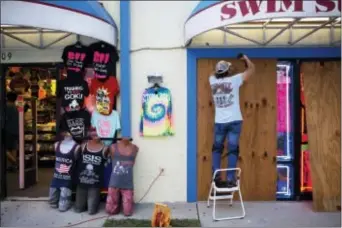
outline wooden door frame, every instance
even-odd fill
[[[187,175],[187,202],[197,202],[197,60],[203,58],[235,58],[239,53],[243,53],[252,58],[259,58],[290,59],[320,59],[341,58],[340,47],[298,47],[294,48],[288,47],[277,47],[273,48],[188,48],[187,51]]]

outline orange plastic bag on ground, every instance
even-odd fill
[[[152,217],[152,227],[170,227],[171,215],[171,211],[169,207],[167,205],[159,203],[156,203],[154,209]]]

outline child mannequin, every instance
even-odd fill
[[[73,169],[76,163],[77,153],[79,149],[79,145],[74,141],[69,133],[63,132],[64,139],[62,141],[54,143],[56,155],[55,168],[53,177],[50,188],[49,197],[49,202],[52,208],[58,208],[62,212],[67,211],[71,207],[72,185],[72,177]]]
[[[79,161],[78,168],[78,183],[76,191],[76,196],[75,211],[79,213],[85,211],[87,207],[90,215],[97,213],[100,200],[100,189],[103,183],[104,169],[104,164],[109,152],[108,147],[104,146],[104,145],[98,137],[95,129],[91,129],[90,134],[91,140],[90,140],[82,146],[82,150]]]
[[[123,212],[125,216],[131,216],[133,212],[134,197],[133,196],[133,168],[136,156],[139,149],[136,145],[132,144],[128,138],[123,138],[123,139],[112,145],[110,150],[112,159],[113,168],[109,184],[107,197],[106,204],[106,209],[107,213],[112,215],[120,213],[120,196],[122,201]]]

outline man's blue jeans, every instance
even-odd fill
[[[235,121],[228,123],[216,123],[214,131],[214,140],[212,152],[212,170],[213,174],[216,169],[220,169],[221,165],[221,157],[224,147],[224,142],[227,137],[228,149],[228,168],[236,168],[239,155],[239,143],[240,135],[242,127],[242,121]],[[227,172],[227,181],[233,181],[235,178],[235,171]]]

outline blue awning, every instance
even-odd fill
[[[207,8],[218,3],[223,2],[219,0],[215,1],[210,1],[210,0],[208,1],[200,1],[191,13],[189,17],[189,18]]]
[[[9,25],[35,27],[39,28],[56,30],[73,33],[80,35],[86,36],[109,43],[116,46],[117,42],[117,28],[116,23],[104,7],[97,1],[65,1],[43,0],[34,1],[1,1],[1,25]]]

